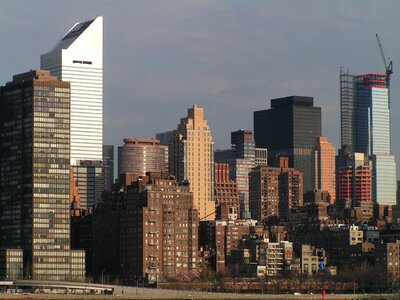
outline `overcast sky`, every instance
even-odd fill
[[[0,84],[4,85],[15,74],[38,68],[40,64],[40,55],[48,51],[75,22],[104,15],[104,143],[119,146],[125,137],[154,137],[154,133],[176,128],[180,118],[186,116],[187,108],[195,103],[205,109],[205,115],[211,126],[216,149],[230,147],[230,131],[240,129],[253,129],[253,111],[269,108],[271,98],[293,95],[313,96],[316,106],[322,107],[323,133],[339,148],[340,144],[339,75],[340,66],[348,68],[352,74],[371,72],[385,72],[374,33],[379,33],[386,56],[393,60],[394,72],[392,80],[392,149],[400,162],[399,119],[400,75],[400,1],[348,1],[299,1],[254,1],[250,0],[210,1],[205,0],[193,1],[70,1],[0,1]]]

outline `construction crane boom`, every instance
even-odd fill
[[[383,48],[380,41],[378,34],[376,34],[376,37],[378,45],[382,59],[383,62],[385,67],[387,78],[386,77],[387,82],[387,86],[389,89],[390,81],[390,77],[393,72],[393,64],[391,60],[388,65],[386,59],[386,58],[384,54]]]

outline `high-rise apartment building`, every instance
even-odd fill
[[[286,157],[278,157],[274,159],[273,167],[257,166],[250,173],[249,188],[250,192],[249,203],[250,211],[254,219],[261,221],[271,221],[275,222],[279,219],[283,221],[287,220],[291,209],[299,207],[303,205],[303,172],[289,167],[289,159]]]
[[[315,189],[323,191],[328,191],[330,195],[330,200],[331,204],[334,204],[336,200],[336,191],[335,178],[336,174],[335,155],[335,149],[333,144],[329,143],[328,138],[323,136],[319,136],[321,137],[317,137],[314,151],[313,156],[313,175],[312,180],[314,188]]]
[[[217,207],[223,205],[231,207],[236,211],[236,214],[238,214],[240,210],[239,198],[238,194],[237,183],[230,179],[229,168],[229,164],[225,164],[215,163],[214,166],[214,195],[215,203]]]
[[[213,140],[208,122],[204,118],[204,110],[195,105],[188,109],[188,116],[181,119],[180,123],[174,133],[172,145],[172,150],[170,154],[171,164],[171,173],[176,177],[178,181],[189,181],[190,190],[193,194],[194,207],[199,211],[201,220],[213,220],[215,216],[214,185],[214,170],[213,172],[214,163]]]
[[[168,154],[168,147],[160,144],[158,140],[152,139],[135,138],[129,139],[128,138],[123,140],[125,145],[118,147],[118,175],[126,173],[134,173],[140,176],[144,176],[148,172],[163,172],[168,170],[168,161],[166,161]]]
[[[396,204],[396,170],[395,157],[391,153],[391,140],[390,133],[391,129],[389,89],[387,88],[386,74],[372,73],[357,75],[350,75],[347,71],[346,73],[341,70],[340,78],[341,94],[341,127],[342,147],[347,146],[354,152],[361,152],[367,155],[371,159],[373,164],[372,173],[373,195],[374,201],[380,204],[392,205]]]
[[[114,181],[114,146],[112,145],[103,145],[103,168],[104,186],[104,190],[109,191],[111,192]]]
[[[47,71],[37,70],[13,76],[13,81],[0,88],[0,245],[7,249],[23,249],[24,276],[39,280],[83,280],[84,276],[85,255],[84,251],[70,249],[70,114],[70,83],[58,80]]]
[[[265,221],[271,219],[279,219],[279,176],[281,171],[280,168],[270,167],[264,167],[258,166],[251,171],[249,178],[249,187],[250,191],[249,200],[249,208],[253,219],[260,221]]]
[[[230,167],[230,175],[231,179],[237,182],[241,214],[249,212],[249,174],[254,167],[258,165],[267,166],[267,149],[259,148],[255,148],[252,132],[253,131],[240,129],[236,131],[231,132],[231,149],[218,150],[214,152],[214,160],[219,163],[228,163]]]
[[[337,206],[340,210],[351,209],[355,210],[355,217],[360,220],[367,221],[372,217],[373,213],[372,182],[372,173],[370,163],[364,153],[354,153],[346,154],[340,151],[339,156],[344,156],[347,158],[340,158],[337,160],[346,161],[346,165],[337,170]]]
[[[188,186],[179,184],[176,180],[162,178],[162,174],[157,174],[157,178],[151,178],[151,172],[149,176],[143,177],[137,182],[136,187],[127,193],[125,208],[121,213],[120,242],[120,275],[130,280],[143,280],[152,283],[167,279],[178,279],[182,272],[189,273],[198,271],[198,212],[193,207],[193,198]]]
[[[312,97],[291,96],[271,100],[271,109],[254,112],[254,135],[256,147],[267,148],[271,162],[277,156],[284,156],[289,157],[289,166],[296,169],[304,172],[304,192],[313,190],[312,181],[312,155],[316,138],[321,135],[321,108],[314,106]]]
[[[71,157],[70,165],[75,165],[77,160],[102,160],[103,132],[103,17],[99,16],[94,19],[77,23],[72,27],[50,51],[41,56],[41,69],[50,70],[52,75],[56,76],[59,80],[71,82],[71,114],[70,121],[71,133],[70,137]]]
[[[289,161],[287,157],[279,157],[275,159],[273,166],[281,169],[279,177],[279,218],[283,221],[287,221],[291,208],[297,208],[303,206],[303,173],[300,171],[293,168],[289,168]]]

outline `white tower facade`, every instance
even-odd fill
[[[71,165],[76,165],[78,160],[102,160],[103,134],[103,17],[99,16],[94,19],[77,23],[70,29],[56,45],[53,49],[41,56],[41,69],[50,70],[52,75],[57,76],[59,80],[71,82],[71,111],[70,126],[71,130],[70,141],[70,145]]]

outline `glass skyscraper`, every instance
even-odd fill
[[[71,165],[76,165],[77,160],[102,160],[103,134],[103,17],[99,16],[92,20],[76,23],[48,53],[41,55],[41,69],[50,70],[52,75],[57,76],[59,80],[67,81],[71,83],[71,133],[70,139],[71,155]]]
[[[361,152],[367,155],[372,161],[372,177],[373,195],[374,201],[380,204],[385,204],[392,205],[396,204],[396,170],[395,157],[391,153],[391,140],[390,133],[391,129],[390,112],[390,101],[386,78],[386,74],[372,73],[357,75],[351,75],[347,72],[341,71],[340,77],[341,81],[341,114],[342,148],[345,146],[350,148],[353,152]]]
[[[289,166],[303,172],[304,174],[304,192],[311,191],[314,189],[312,182],[312,172],[313,158],[312,153],[315,146],[316,138],[321,135],[321,108],[314,106],[313,97],[292,96],[271,100],[271,109],[254,112],[254,135],[256,147],[264,148],[268,149],[269,160],[273,161],[276,156],[282,156],[289,157]]]
[[[14,76],[13,81],[0,88],[0,246],[9,249],[23,249],[24,277],[39,280],[82,280],[84,276],[84,266],[85,252],[80,250],[70,250],[70,203],[69,199],[70,127],[70,84],[50,75],[49,71],[36,70]]]

